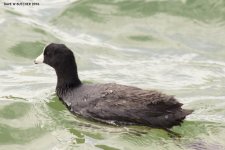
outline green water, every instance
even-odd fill
[[[44,0],[39,0],[41,6],[29,7],[25,6],[15,7],[5,7],[1,0],[0,13],[0,45],[0,146],[0,150],[25,150],[50,150],[65,150],[69,149],[92,150],[179,150],[183,149],[202,150],[225,150],[225,26],[225,0],[112,0],[53,0],[48,2]],[[80,79],[87,82],[102,83],[113,82],[140,87],[146,89],[156,89],[168,94],[175,95],[184,104],[184,108],[195,109],[194,113],[187,118],[182,127],[175,127],[171,130],[181,133],[181,138],[171,138],[168,134],[161,130],[135,126],[129,127],[116,127],[90,121],[71,115],[59,101],[54,91],[56,82],[56,76],[54,70],[46,65],[34,65],[33,60],[41,53],[44,46],[51,42],[64,43],[73,50],[77,61]]]

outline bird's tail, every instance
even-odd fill
[[[155,117],[153,117],[149,118],[149,122],[150,126],[152,126],[158,128],[166,129],[171,128],[174,126],[180,126],[183,121],[186,117],[188,115],[192,113],[193,111],[194,110],[180,109],[178,110],[177,110],[173,112],[162,115]]]

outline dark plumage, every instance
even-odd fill
[[[156,128],[168,129],[175,125],[179,125],[182,123],[186,116],[190,114],[193,110],[186,110],[181,108],[182,104],[177,101],[173,96],[169,96],[153,90],[143,90],[139,88],[111,83],[105,84],[82,84],[78,77],[76,63],[72,51],[62,44],[56,44],[52,43],[45,47],[43,58],[40,56],[34,61],[38,64],[41,60],[55,69],[57,76],[57,81],[56,92],[58,96],[72,113],[103,122],[121,125],[129,125],[133,124],[140,125],[144,125]]]

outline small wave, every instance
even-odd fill
[[[5,19],[3,18],[0,19],[0,24],[4,23],[5,21]]]
[[[212,122],[221,123],[225,123],[224,116],[225,115],[218,115],[220,114],[212,115],[204,115],[199,114],[195,115],[192,115],[188,116],[188,120],[199,121],[199,120],[204,121]]]
[[[65,42],[73,43],[77,43],[82,44],[96,46],[109,48],[114,50],[127,51],[136,52],[140,52],[140,50],[132,48],[125,48],[117,47],[113,45],[106,43],[103,42],[99,39],[90,35],[86,34],[83,33],[76,36],[71,35],[68,33],[64,32],[61,30],[55,27],[41,22],[33,19],[22,17],[18,18],[18,20],[22,22],[30,25],[37,26],[41,28],[48,33],[49,33],[59,39]]]

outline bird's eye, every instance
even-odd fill
[[[45,56],[49,56],[49,52],[45,52],[44,54]]]

